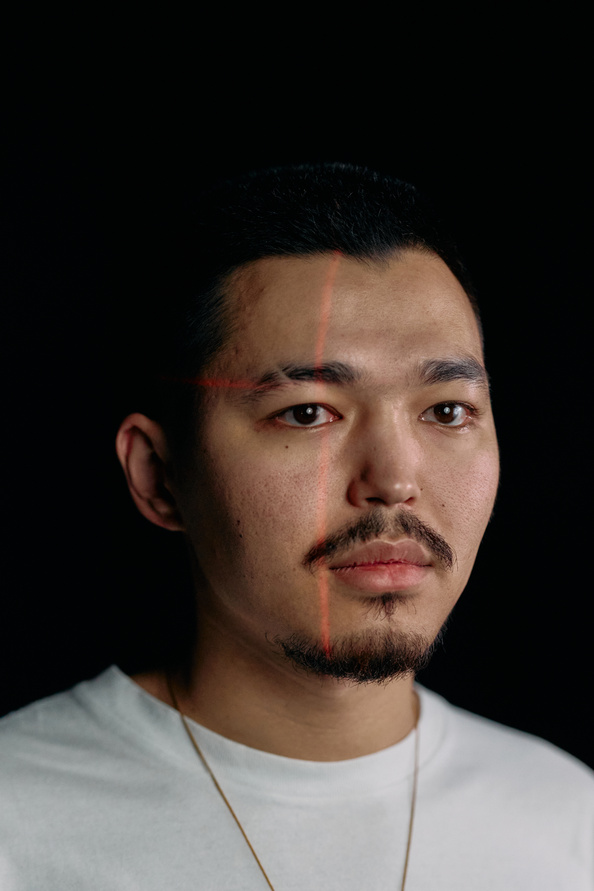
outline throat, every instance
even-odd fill
[[[231,679],[229,672],[197,671],[187,685],[180,675],[171,675],[179,707],[183,714],[212,731],[251,748],[295,759],[322,762],[346,760],[374,753],[397,743],[412,730],[415,720],[415,699],[412,675],[403,676],[382,684],[357,682],[298,671],[288,664],[282,679],[267,672],[248,672],[244,669]],[[132,677],[149,694],[173,707],[165,672],[153,672]]]

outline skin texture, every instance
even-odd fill
[[[187,466],[176,465],[163,431],[155,422],[137,413],[126,418],[118,432],[117,449],[138,509],[154,523],[184,533],[189,544],[198,598],[199,634],[190,683],[175,682],[182,710],[209,728],[248,745],[287,756],[318,760],[337,760],[367,754],[395,743],[413,729],[416,710],[412,674],[381,684],[359,684],[297,670],[274,641],[296,634],[332,647],[363,641],[367,646],[403,635],[430,643],[439,632],[467,582],[496,497],[499,468],[497,442],[487,386],[478,380],[427,381],[419,377],[419,368],[429,360],[470,358],[484,365],[475,315],[461,286],[439,257],[409,250],[384,262],[363,262],[340,256],[290,257],[261,259],[237,272],[228,287],[236,328],[224,350],[204,373],[203,382],[218,381],[219,386],[205,386],[194,452]],[[380,595],[354,588],[324,562],[312,568],[302,562],[318,540],[355,525],[372,512],[387,521],[402,513],[416,517],[446,542],[455,558],[450,569],[429,554],[431,564],[420,580],[399,592],[392,610],[378,608]],[[361,373],[357,382],[285,381],[282,387],[250,388],[263,374],[291,365],[318,366],[320,361],[345,363]],[[134,678],[150,693],[170,703],[164,677],[159,671]],[[303,425],[304,412],[292,412],[292,406],[317,405],[314,425]],[[442,404],[458,404],[455,427],[450,424]],[[385,532],[378,539],[389,543],[403,537]],[[223,381],[241,382],[241,386],[220,386]]]

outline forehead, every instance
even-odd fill
[[[483,359],[476,317],[463,288],[444,262],[434,254],[409,250],[384,261],[363,261],[337,254],[318,255],[311,257],[274,257],[261,259],[245,266],[232,277],[228,289],[229,307],[233,321],[233,333],[219,360],[227,366],[230,362],[245,375],[256,374],[264,366],[275,362],[348,360],[377,373],[438,356],[461,353]]]

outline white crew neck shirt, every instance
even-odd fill
[[[268,887],[240,832],[192,746],[176,711],[145,692],[114,665],[95,679],[20,710],[0,721],[0,891],[164,891],[264,891]],[[543,741],[455,708],[436,694],[417,685],[421,701],[419,783],[406,891],[594,891],[594,773],[575,759]],[[302,891],[320,887],[327,891],[397,891],[401,884],[409,822],[414,764],[414,732],[392,747],[364,757],[336,762],[312,762],[283,757],[245,747],[191,722],[191,728],[277,891]]]

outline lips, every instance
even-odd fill
[[[370,542],[355,549],[344,557],[330,564],[329,568],[337,579],[350,586],[372,593],[385,593],[391,591],[401,591],[419,584],[429,572],[433,564],[428,552],[418,543],[409,539],[405,539],[394,543],[378,541]]]
[[[379,541],[369,542],[352,551],[346,556],[331,564],[329,568],[333,570],[369,565],[399,563],[420,566],[432,566],[432,561],[425,549],[418,543],[409,539],[405,539],[394,543]]]

